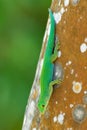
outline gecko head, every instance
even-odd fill
[[[38,108],[41,113],[44,114],[45,111],[48,104],[48,100],[46,96],[41,96],[38,102]]]

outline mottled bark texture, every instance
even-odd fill
[[[53,12],[56,23],[56,28],[55,39],[60,41],[60,50],[58,56],[58,58],[55,65],[55,71],[54,78],[55,76],[60,74],[60,77],[63,77],[63,81],[61,85],[59,87],[55,87],[46,111],[44,115],[40,114],[37,108],[37,103],[39,98],[40,90],[39,80],[40,78],[40,73],[43,61],[44,54],[49,30],[49,20],[46,28],[45,35],[43,42],[43,44],[40,56],[38,63],[37,69],[34,82],[32,86],[25,113],[23,125],[22,130],[86,130],[87,128],[87,98],[86,93],[87,95],[87,0],[52,0],[51,8]],[[58,64],[59,68],[57,66]]]

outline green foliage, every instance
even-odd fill
[[[21,130],[25,108],[30,90],[32,85],[35,73],[35,71],[38,60],[43,37],[46,23],[48,15],[48,9],[50,5],[50,1],[43,1],[39,0],[35,1],[31,0],[0,0],[0,130]]]

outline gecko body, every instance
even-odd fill
[[[49,37],[48,38],[46,49],[44,56],[44,60],[41,73],[40,80],[40,87],[41,91],[40,96],[38,103],[38,108],[41,113],[44,113],[48,104],[53,91],[53,85],[58,84],[59,84],[62,82],[58,79],[57,79],[53,81],[52,82],[53,77],[54,63],[53,63],[57,58],[57,56],[58,52],[57,52],[59,48],[59,44],[56,44],[56,45],[55,49],[54,49],[55,33],[55,22],[54,17],[52,13],[51,9],[49,9],[49,15],[51,24]],[[53,48],[54,50],[54,51],[53,53]]]

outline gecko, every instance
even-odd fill
[[[40,112],[40,113],[44,114],[45,111],[49,102],[51,96],[53,91],[53,85],[58,84],[62,83],[61,82],[61,80],[59,79],[53,80],[53,73],[54,67],[54,63],[58,56],[58,51],[60,47],[60,43],[58,42],[59,43],[55,45],[55,46],[54,48],[55,34],[55,22],[53,14],[50,8],[49,11],[49,15],[51,24],[49,36],[47,42],[46,51],[45,49],[44,59],[41,72],[40,79],[40,95],[39,99],[38,104],[37,106]]]

